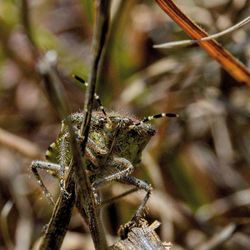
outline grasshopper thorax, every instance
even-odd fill
[[[89,138],[101,148],[107,150],[111,155],[109,156],[117,156],[125,158],[133,164],[140,162],[141,157],[141,153],[144,148],[149,141],[151,137],[155,134],[155,130],[153,128],[150,124],[143,123],[139,124],[139,120],[125,116],[115,113],[108,113],[109,120],[104,116],[102,112],[93,112],[92,114],[91,125],[90,129]],[[80,129],[84,114],[82,113],[76,113],[71,115],[70,119],[72,123],[75,128]],[[110,150],[111,146],[112,148],[111,153]]]

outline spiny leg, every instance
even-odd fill
[[[101,206],[105,204],[106,205],[129,194],[134,192],[138,189],[143,189],[147,191],[148,191],[150,185],[140,180],[133,177],[131,177],[130,179],[128,175],[129,174],[133,171],[134,167],[129,161],[124,158],[114,157],[109,161],[108,167],[107,165],[106,169],[110,172],[110,169],[115,170],[116,170],[116,173],[111,173],[113,174],[107,173],[109,174],[105,173],[105,169],[101,170],[101,174],[97,175],[94,176],[95,180],[91,183],[94,187],[95,188],[99,188],[106,183],[110,182],[114,180],[115,180],[136,186],[136,188],[127,191],[119,195],[108,200],[102,202]],[[112,155],[112,151],[114,146],[116,142],[117,135],[119,134],[121,124],[119,123],[114,133],[112,143],[111,141],[110,149],[107,156],[105,163],[110,155]],[[127,181],[125,178],[129,178]],[[145,203],[145,205],[147,201],[146,199]],[[143,184],[140,183],[143,182]]]
[[[143,201],[133,217],[132,220],[137,220],[141,218],[143,213],[143,211],[150,196],[152,191],[152,186],[144,181],[132,176],[125,176],[117,180],[118,182],[135,186],[135,188],[129,190],[122,193],[121,194],[106,200],[102,201],[103,202],[99,205],[101,206],[108,205],[116,201],[117,200],[122,198],[128,195],[141,189],[145,190],[147,193],[143,200]]]
[[[132,176],[126,176],[117,181],[123,183],[133,185],[137,187],[137,189],[142,189],[146,191],[147,192],[142,202],[136,211],[134,215],[130,221],[124,225],[123,225],[119,228],[118,233],[122,239],[125,239],[126,238],[128,233],[131,229],[132,227],[136,226],[140,226],[141,221],[143,217],[143,213],[145,209],[146,205],[147,202],[150,197],[152,190],[152,186],[144,181]]]
[[[138,188],[134,188],[130,189],[118,195],[108,199],[102,200],[102,202],[100,204],[101,207],[107,206],[124,197],[128,195],[137,191],[138,191]]]
[[[68,196],[71,194],[68,194],[65,188],[65,177],[64,179],[65,171],[65,166],[69,165],[70,161],[70,159],[69,161],[67,155],[69,152],[69,144],[67,143],[66,136],[67,138],[66,134],[65,136],[61,138],[59,146],[60,150],[59,151],[59,164],[50,162],[40,161],[33,161],[31,165],[31,169],[33,173],[46,196],[53,205],[54,201],[52,196],[44,184],[39,174],[38,169],[48,170],[51,171],[56,174],[59,178],[59,183],[61,192]],[[54,142],[48,149],[45,156],[49,158],[53,153],[53,150],[55,150],[56,145]]]
[[[135,188],[131,189],[122,193],[121,194],[106,200],[103,200],[100,204],[100,206],[103,206],[108,205],[125,196],[137,191],[138,189],[139,188]],[[120,130],[120,128],[121,124],[119,123],[114,133],[112,142],[111,143],[108,155],[107,156],[105,162],[105,164],[107,160],[110,155],[111,155],[116,142],[117,135],[119,134]]]
[[[47,170],[54,172],[56,172],[60,171],[61,167],[60,165],[48,162],[42,161],[33,161],[31,164],[31,168],[32,172],[36,178],[46,197],[47,197],[52,204],[53,206],[55,203],[51,194],[46,187],[43,182],[38,172],[38,169],[42,169]]]
[[[71,195],[66,191],[65,182],[65,170],[66,166],[69,167],[71,163],[70,154],[71,156],[70,150],[71,150],[69,142],[69,135],[70,134],[66,133],[55,142],[50,145],[46,153],[46,159],[49,161],[58,163],[59,166],[60,164],[60,168],[56,173],[59,180],[60,189],[62,193],[68,196]]]
[[[69,196],[71,195],[66,191],[65,182],[65,167],[71,164],[71,159],[69,159],[70,149],[71,151],[71,146],[68,141],[67,137],[69,136],[67,134],[61,139],[60,144],[59,164],[61,167],[58,172],[59,181],[60,187],[61,192],[66,195]],[[88,137],[88,141],[85,153],[87,157],[95,166],[99,165],[98,159],[93,155],[92,151],[96,152],[96,154],[103,155],[107,154],[107,151],[101,148],[97,145],[89,138]],[[81,148],[83,140],[77,133],[75,133],[77,141],[80,147]]]
[[[59,181],[60,189],[61,193],[62,193],[68,197],[71,195],[66,191],[65,177],[65,171],[66,165],[68,168],[71,163],[71,160],[69,156],[70,155],[71,146],[68,141],[67,137],[68,137],[67,133],[65,136],[63,136],[60,142],[60,147],[59,162],[60,168],[58,172]]]
[[[118,182],[135,186],[135,188],[129,190],[121,194],[111,198],[111,199],[104,200],[98,205],[102,207],[108,205],[114,202],[119,199],[124,197],[132,193],[141,189],[145,190],[147,192],[145,197],[132,218],[129,222],[119,228],[118,233],[121,236],[122,240],[126,238],[128,233],[132,227],[136,226],[140,226],[140,225],[146,205],[147,202],[150,197],[152,190],[152,186],[144,181],[132,176],[124,176],[117,180]]]
[[[134,186],[138,188],[146,191],[146,194],[142,202],[136,211],[132,219],[132,221],[138,221],[142,216],[143,218],[143,212],[146,206],[146,204],[152,192],[152,186],[146,182],[137,178],[133,176],[125,176],[118,180],[118,181],[125,184],[129,184]]]
[[[134,167],[133,166],[129,161],[124,158],[114,157],[111,162],[107,162],[105,167],[97,174],[92,175],[90,178],[92,185],[92,189],[96,198],[96,204],[99,205],[101,204],[101,200],[97,192],[97,189],[99,189],[106,184],[110,183],[111,182],[129,174],[133,171]],[[113,170],[112,172],[110,171]]]
[[[103,169],[102,168],[100,173],[93,176],[92,180],[92,184],[93,188],[97,189],[100,188],[106,184],[115,180],[118,180],[125,176],[129,174],[133,171],[134,167],[127,159],[119,157],[113,157],[113,158],[107,162],[105,167]],[[113,172],[110,171],[113,170]]]

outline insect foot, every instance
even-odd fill
[[[140,226],[141,222],[141,219],[142,221],[145,213],[146,205],[146,204],[152,192],[152,186],[146,182],[135,177],[131,176],[125,176],[119,180],[119,182],[135,186],[138,190],[142,190],[146,191],[146,194],[142,202],[136,211],[134,215],[130,221],[124,225],[119,228],[118,234],[119,234],[121,238],[126,238],[127,234],[131,229],[131,228],[136,226]]]
[[[148,223],[145,219],[141,218],[137,221],[134,221],[132,220],[125,224],[120,226],[120,228],[118,230],[118,234],[122,240],[126,239],[128,236],[128,234],[133,228],[138,227],[146,227],[144,226],[149,224]]]

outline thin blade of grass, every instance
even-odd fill
[[[165,43],[161,44],[154,45],[153,48],[162,48],[166,49],[180,47],[185,46],[192,45],[198,42],[202,41],[206,41],[219,38],[223,36],[227,35],[241,28],[245,25],[249,23],[250,23],[250,16],[249,16],[238,23],[230,27],[229,28],[215,34],[202,38],[198,40],[186,40],[170,42]]]
[[[216,40],[213,39],[208,41],[201,41],[197,43],[213,58],[218,61],[223,68],[235,79],[240,82],[247,84],[250,88],[250,73],[246,66],[237,59],[228,51],[221,46]],[[173,19],[191,38],[195,40],[199,40],[209,35],[203,30],[187,16],[174,4],[172,0],[155,0],[159,6],[163,9],[165,13]]]

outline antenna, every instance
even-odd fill
[[[106,113],[101,101],[99,96],[95,93],[94,92],[94,97],[97,102],[99,106],[99,107],[106,118],[109,120],[107,113]],[[85,88],[86,86],[87,88],[88,84],[85,80],[80,77],[76,75],[73,75],[74,78],[81,83],[84,84]]]
[[[171,117],[169,118],[175,117],[179,117],[179,115],[174,113],[160,113],[162,114],[158,114],[151,116],[145,117],[143,120],[133,125],[136,126],[137,126],[147,122],[152,121],[152,120],[161,118],[166,117]]]

